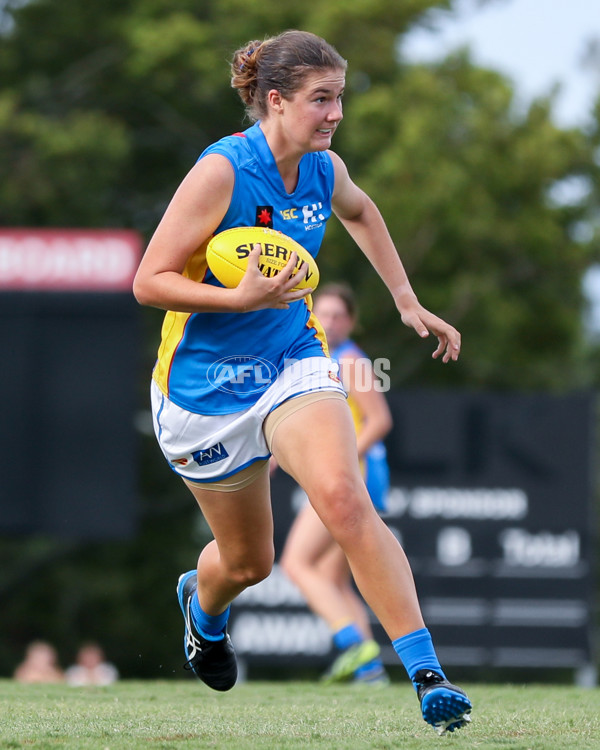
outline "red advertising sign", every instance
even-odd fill
[[[0,228],[0,290],[31,291],[129,291],[142,254],[141,238],[137,232],[126,230],[107,230]]]

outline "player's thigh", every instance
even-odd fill
[[[307,405],[290,415],[278,425],[272,439],[272,451],[281,467],[293,477],[304,488],[312,503],[315,496],[327,488],[351,486],[353,492],[357,491],[357,485],[362,486],[364,494],[368,498],[359,466],[354,427],[350,411],[346,401],[339,399],[329,399]]]
[[[353,423],[347,403],[339,399],[332,399],[313,404],[308,404],[282,421],[273,435],[272,450],[282,468],[290,474],[306,492],[313,507],[333,537],[347,553],[371,530],[378,519],[368,494],[360,471]]]
[[[186,483],[196,500],[204,517],[210,528],[217,543],[221,557],[234,564],[242,560],[272,555],[273,543],[273,521],[270,496],[269,476],[268,471],[263,471],[252,484],[233,492],[223,492],[212,490],[204,490],[200,484],[193,487]]]

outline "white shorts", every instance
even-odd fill
[[[268,459],[270,453],[263,431],[263,424],[268,414],[288,399],[308,393],[327,390],[346,395],[343,387],[337,375],[338,365],[326,357],[313,357],[296,361],[285,369],[252,407],[232,414],[206,416],[190,412],[171,402],[152,380],[151,397],[154,430],[161,449],[172,469],[185,480],[197,483],[210,483],[224,479],[246,468],[255,462]]]

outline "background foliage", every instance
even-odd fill
[[[307,0],[301,4],[267,0],[98,0],[6,0],[0,13],[0,223],[9,226],[127,227],[139,230],[147,241],[178,183],[207,144],[244,126],[242,105],[229,86],[228,60],[239,45],[292,27],[310,30],[328,38],[349,61],[345,119],[333,146],[347,162],[354,178],[380,205],[421,301],[461,329],[465,346],[460,364],[445,367],[430,361],[433,342],[421,343],[400,325],[391,297],[338,224],[332,221],[319,262],[324,279],[348,279],[358,291],[362,323],[359,340],[371,355],[390,358],[392,385],[563,390],[596,386],[598,347],[583,332],[582,274],[598,257],[597,208],[600,195],[600,128],[563,130],[552,121],[552,100],[537,100],[525,110],[515,107],[513,85],[496,72],[476,67],[465,51],[434,65],[409,65],[402,58],[402,35],[432,7],[452,9],[453,0],[357,0],[344,4]],[[78,639],[100,637],[125,674],[163,674],[181,660],[170,635],[180,627],[173,591],[178,573],[190,567],[205,532],[185,491],[174,483],[151,438],[141,438],[142,527],[137,539],[109,545],[66,546],[48,539],[2,539],[0,671],[11,670],[17,654],[29,639],[41,634],[58,644],[64,659],[72,658]],[[157,345],[161,313],[145,309],[144,371],[140,373],[140,408],[146,408],[146,383]],[[169,633],[168,651],[159,641]],[[16,596],[26,586],[29,597]]]

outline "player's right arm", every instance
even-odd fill
[[[183,272],[188,259],[214,232],[222,220],[230,204],[235,180],[233,167],[226,157],[211,153],[196,163],[179,186],[150,241],[135,277],[133,287],[135,297],[141,304],[179,312],[242,312],[270,307],[285,308],[289,303],[306,295],[307,291],[291,292],[298,280],[290,277],[294,269],[295,255],[289,262],[289,275],[283,271],[269,280],[263,276],[258,267],[259,249],[253,250],[249,257],[248,269],[237,289],[227,289],[195,281],[184,276]]]
[[[393,297],[404,324],[412,328],[422,337],[427,337],[430,331],[438,338],[438,345],[432,356],[436,358],[441,357],[444,363],[458,360],[462,341],[459,332],[452,326],[423,307],[417,299],[395,246],[382,216],[373,200],[353,182],[343,161],[338,155],[330,151],[335,175],[335,185],[332,197],[332,209],[350,235],[363,252],[388,288]]]

